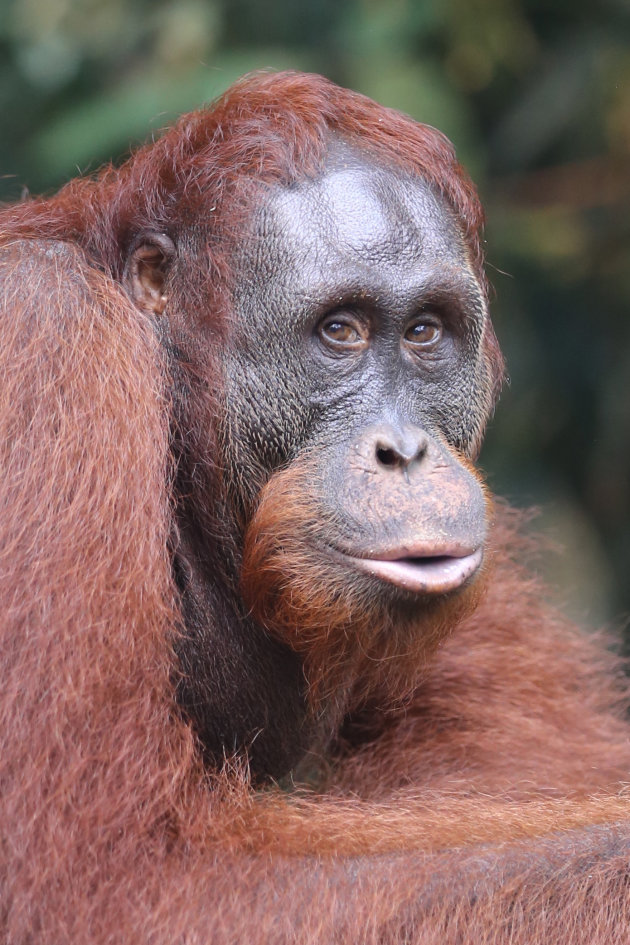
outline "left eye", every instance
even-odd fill
[[[431,322],[420,320],[409,326],[404,335],[405,341],[415,347],[422,348],[429,348],[433,347],[438,343],[442,336],[442,331],[441,326]]]
[[[350,354],[362,351],[367,345],[369,336],[368,327],[350,313],[338,314],[334,313],[325,318],[317,327],[316,331],[321,341],[330,349],[340,354]]]
[[[354,345],[360,341],[360,337],[356,329],[351,325],[342,321],[330,320],[322,327],[322,334],[330,341],[339,344]]]

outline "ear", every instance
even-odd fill
[[[172,240],[164,234],[152,234],[139,236],[131,247],[123,273],[123,285],[127,292],[139,309],[150,315],[162,315],[168,300],[165,290],[166,279],[169,267],[175,254],[175,246]]]

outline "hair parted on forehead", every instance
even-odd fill
[[[233,276],[232,249],[242,241],[253,208],[260,205],[265,188],[291,185],[323,171],[333,138],[341,139],[381,163],[421,178],[446,200],[459,220],[473,270],[487,299],[488,289],[483,263],[482,232],[484,215],[477,193],[465,169],[458,163],[453,145],[441,132],[318,75],[290,72],[257,72],[244,77],[207,107],[183,116],[159,138],[141,147],[120,167],[107,165],[94,175],[72,180],[52,198],[25,201],[3,212],[5,221],[16,237],[70,240],[80,245],[97,265],[120,281],[132,241],[146,234],[165,232],[177,245],[185,241],[188,272],[195,258],[202,279],[185,279],[181,290],[188,295],[205,287],[206,296],[189,307],[211,318],[217,332],[224,324],[229,311],[230,280]],[[490,320],[485,320],[483,348],[491,368],[491,398],[496,400],[503,377],[503,362]]]
[[[142,230],[203,225],[199,217],[199,193],[203,193],[210,227],[221,221],[221,236],[228,235],[222,209],[242,223],[239,210],[251,208],[252,187],[259,185],[287,185],[317,174],[324,165],[332,134],[360,147],[362,151],[425,180],[449,202],[460,221],[476,275],[485,289],[481,232],[485,217],[473,183],[457,160],[453,146],[441,132],[318,75],[293,72],[257,72],[244,77],[207,107],[183,116],[159,138],[137,149],[122,167],[107,165],[94,176],[72,180],[54,198],[24,202],[9,210],[13,227],[27,235],[75,239],[116,274],[121,264],[120,253],[126,235]]]
[[[232,185],[252,182],[287,185],[318,173],[324,164],[332,133],[353,144],[359,139],[361,150],[426,180],[448,201],[460,219],[476,273],[484,284],[481,232],[485,215],[468,174],[457,161],[452,143],[440,132],[393,109],[387,108],[356,92],[338,86],[322,76],[290,72],[246,75],[206,109],[183,117],[156,144],[132,158],[131,179],[147,174],[146,162],[154,164],[167,193],[178,188],[185,202],[187,192],[204,190],[214,205],[234,190]],[[157,166],[162,153],[165,164]]]

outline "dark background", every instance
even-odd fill
[[[242,73],[262,67],[314,70],[445,130],[477,181],[486,205],[489,273],[495,288],[494,316],[511,375],[481,458],[492,487],[521,505],[536,504],[543,510],[538,523],[564,550],[545,564],[569,611],[586,623],[621,622],[630,610],[630,538],[628,527],[630,472],[630,3],[626,0],[219,0],[0,0],[0,200],[19,199],[24,187],[34,193],[52,190],[79,172],[91,171],[107,159],[119,160],[133,144],[157,132],[175,116],[213,98]]]

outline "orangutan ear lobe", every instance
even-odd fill
[[[168,270],[175,253],[175,246],[171,239],[164,234],[147,234],[133,244],[126,263],[123,275],[123,285],[139,309],[150,315],[159,315],[163,313],[168,300],[165,288]]]

